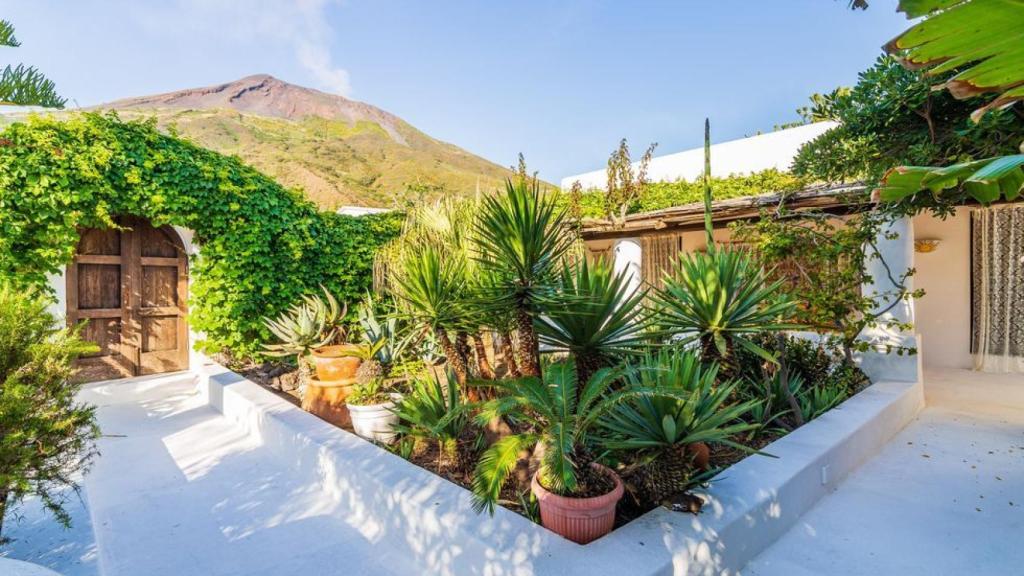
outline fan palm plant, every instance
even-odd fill
[[[683,350],[663,350],[645,357],[625,376],[626,390],[671,391],[671,395],[640,395],[616,406],[598,422],[602,430],[602,444],[610,449],[630,452],[634,463],[632,476],[640,489],[650,501],[656,502],[668,496],[686,491],[697,478],[704,478],[699,469],[707,465],[695,462],[708,444],[721,444],[748,452],[754,451],[734,441],[732,437],[757,427],[741,419],[760,404],[760,399],[732,404],[730,400],[737,387],[735,381],[716,386],[718,367],[714,364],[704,368],[695,352]]]
[[[496,381],[492,383],[507,393],[484,404],[477,416],[478,423],[486,423],[497,417],[509,416],[526,431],[503,437],[488,448],[478,462],[473,478],[474,506],[479,511],[487,510],[493,512],[503,486],[513,471],[522,452],[541,444],[538,478],[544,488],[560,495],[570,496],[587,492],[589,463],[594,462],[592,433],[601,417],[623,402],[645,395],[658,394],[684,398],[684,392],[668,389],[651,389],[640,386],[617,390],[613,385],[628,374],[629,367],[601,368],[584,384],[578,380],[573,362],[556,362],[545,368],[543,378],[529,377]]]
[[[653,300],[657,313],[657,322],[663,332],[682,344],[698,342],[705,361],[722,361],[724,366],[731,366],[734,347],[739,346],[773,363],[772,355],[754,342],[753,336],[764,332],[793,329],[797,326],[782,319],[791,317],[795,304],[783,293],[783,281],[768,282],[764,271],[744,252],[734,249],[718,248],[704,253],[689,253],[681,256],[673,273],[666,275],[663,287],[657,290]]]
[[[507,180],[505,193],[483,199],[475,225],[476,241],[475,259],[482,270],[492,276],[493,284],[483,295],[490,307],[500,310],[511,310],[514,315],[519,347],[518,367],[524,376],[539,376],[538,337],[533,324],[543,301],[550,294],[563,259],[573,247],[575,239],[568,225],[565,209],[560,207],[555,196],[542,194],[536,180],[520,179],[517,183]]]
[[[419,441],[435,441],[438,448],[438,459],[437,464],[439,471],[448,462],[453,462],[457,455],[458,442],[469,421],[469,405],[463,401],[463,396],[457,388],[453,387],[446,388],[438,378],[426,377],[415,381],[410,392],[406,394],[392,411],[400,417],[400,424],[395,428],[399,433]]]
[[[465,326],[466,306],[464,263],[463,259],[443,257],[439,248],[432,243],[424,242],[405,251],[392,278],[392,292],[403,305],[407,319],[422,330],[433,333],[440,344],[460,385],[465,384],[468,374],[467,366],[447,330],[457,330]]]
[[[610,262],[604,259],[596,259],[592,264],[583,258],[575,268],[565,263],[556,286],[558,296],[543,304],[543,314],[537,318],[537,331],[541,342],[552,347],[568,351],[574,359],[578,378],[585,382],[596,370],[617,358],[637,352],[650,336],[646,331],[648,316],[643,306],[646,290],[630,286],[629,270],[625,270],[615,273]]]

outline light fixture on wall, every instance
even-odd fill
[[[930,253],[935,251],[940,243],[940,239],[929,238],[924,239],[917,239],[914,243],[915,252],[922,253]]]

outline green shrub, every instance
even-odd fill
[[[72,259],[78,239],[78,227],[111,227],[117,214],[146,217],[156,226],[172,224],[193,230],[203,253],[191,262],[190,326],[206,336],[206,349],[244,356],[255,354],[270,335],[260,318],[276,315],[321,284],[343,301],[355,301],[370,286],[375,249],[398,233],[403,216],[394,213],[356,217],[319,212],[313,204],[233,157],[224,156],[158,131],[153,121],[122,122],[115,114],[84,113],[63,120],[37,117],[8,126],[0,135],[0,243],[0,277],[21,285],[46,287],[47,274],[57,273]]]
[[[92,409],[74,400],[80,386],[71,382],[73,360],[82,354],[94,351],[96,347],[80,340],[75,331],[57,328],[57,322],[47,311],[45,298],[0,282],[0,527],[6,512],[26,496],[33,495],[66,527],[71,521],[63,506],[69,488],[74,489],[76,475],[85,472],[96,453],[94,442],[99,434]]]

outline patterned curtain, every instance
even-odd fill
[[[972,252],[972,348],[976,370],[992,372],[1024,372],[1024,205],[1010,205],[974,210],[972,214],[973,243]]]
[[[668,234],[651,235],[641,237],[641,273],[642,279],[646,285],[661,288],[664,274],[672,271],[680,253],[683,249],[683,239],[681,233],[666,233]]]

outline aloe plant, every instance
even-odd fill
[[[269,356],[278,357],[297,356],[301,368],[306,356],[314,349],[344,340],[345,332],[342,322],[347,313],[347,305],[339,305],[337,301],[326,288],[321,287],[326,298],[321,298],[317,295],[304,295],[298,303],[294,304],[274,319],[264,318],[264,324],[280,342],[263,345],[264,353]]]
[[[413,334],[400,335],[398,318],[394,316],[379,318],[376,312],[374,300],[368,292],[357,310],[357,318],[360,325],[365,343],[376,349],[374,357],[387,373],[407,348],[412,338]]]

